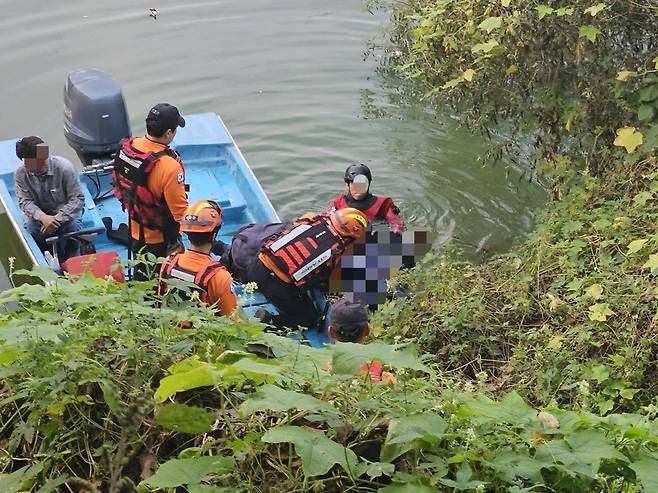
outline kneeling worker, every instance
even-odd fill
[[[180,224],[180,231],[186,234],[190,242],[190,248],[183,253],[171,254],[161,266],[158,290],[158,294],[162,295],[169,289],[166,280],[172,278],[194,283],[198,288],[200,300],[210,306],[217,306],[219,315],[230,315],[237,306],[237,300],[232,288],[232,276],[221,263],[212,259],[210,255],[212,244],[219,230],[223,224],[221,207],[214,201],[202,200],[194,203],[187,208]]]
[[[306,291],[327,283],[332,270],[337,264],[348,245],[363,235],[368,224],[366,216],[360,211],[350,208],[344,208],[328,214],[312,215],[305,215],[273,236],[265,243],[257,257],[250,265],[246,277],[248,282],[256,282],[259,290],[281,313],[270,317],[268,313],[260,313],[261,319],[278,327],[313,327],[320,317],[320,313]]]

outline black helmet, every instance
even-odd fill
[[[366,165],[359,163],[355,164],[348,166],[345,172],[344,177],[344,182],[352,182],[357,175],[364,175],[368,178],[368,182],[372,182],[372,177],[370,169]]]

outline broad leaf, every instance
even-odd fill
[[[487,483],[477,480],[472,480],[472,470],[468,461],[464,461],[457,473],[454,481],[446,478],[443,478],[439,480],[442,484],[453,488],[459,491],[471,490],[481,485],[485,485]]]
[[[476,71],[474,70],[469,68],[461,74],[461,78],[468,82],[471,82],[476,73]]]
[[[585,26],[580,26],[579,31],[579,38],[587,38],[590,42],[595,42],[597,37],[601,32],[599,29],[592,25],[583,25]]]
[[[471,50],[474,53],[482,52],[487,53],[491,52],[494,48],[495,48],[500,45],[499,44],[496,40],[494,40],[484,43],[480,43],[473,46]]]
[[[40,464],[29,465],[25,466],[10,474],[0,477],[0,492],[5,493],[15,493],[23,490],[22,483],[31,479],[41,472],[43,468],[43,464],[39,463]]]
[[[615,146],[624,147],[628,153],[632,153],[637,147],[643,143],[643,134],[638,131],[633,127],[625,127],[617,129],[617,136],[613,143]]]
[[[269,430],[262,436],[262,441],[268,443],[294,443],[296,453],[302,460],[303,471],[306,476],[314,476],[326,474],[335,464],[340,464],[348,473],[354,469],[358,463],[358,458],[353,451],[329,439],[320,431],[312,431],[296,426],[279,426]]]
[[[602,297],[603,290],[603,286],[600,284],[593,284],[587,288],[585,292],[586,296],[595,300],[597,300]]]
[[[502,17],[489,17],[481,22],[478,26],[478,28],[487,32],[490,33],[494,30],[500,28],[502,25]]]
[[[407,443],[417,439],[426,439],[435,440],[441,437],[447,428],[447,423],[443,418],[432,412],[421,414],[410,415],[400,418],[392,419],[389,424],[388,431],[385,443],[388,445],[393,444]]]
[[[614,315],[614,313],[609,307],[607,303],[603,303],[601,304],[597,303],[589,307],[588,316],[590,320],[597,321],[606,321],[608,316]]]
[[[328,403],[311,396],[292,391],[285,390],[273,385],[267,385],[263,386],[254,394],[244,401],[240,407],[240,413],[246,416],[255,413],[253,412],[268,410],[282,412],[294,409],[302,411],[327,411],[336,412],[336,410]]]
[[[539,17],[539,19],[543,19],[545,17],[554,13],[554,9],[548,6],[544,5],[540,5],[536,7],[535,7],[538,13]]]
[[[654,492],[658,491],[658,460],[648,456],[641,457],[641,459],[630,464],[630,468],[635,472],[637,477],[643,486],[645,492]]]
[[[379,361],[390,367],[400,369],[408,369],[429,372],[428,368],[422,364],[414,349],[410,346],[390,345],[379,342],[375,342],[367,345],[352,343],[336,343],[332,349],[333,353],[332,365],[333,371],[337,374],[353,374],[357,372],[362,365],[375,361]]]
[[[395,483],[379,489],[377,493],[439,493],[439,490],[433,488],[429,486],[419,484],[411,483]]]
[[[215,414],[199,407],[175,403],[168,403],[161,408],[156,416],[156,421],[162,426],[169,429],[183,433],[198,434],[206,433],[211,430],[212,426],[215,421]]]
[[[638,113],[638,119],[641,121],[651,121],[655,117],[656,111],[653,105],[649,104],[644,104],[639,107]]]
[[[219,456],[213,457],[204,456],[200,457],[185,459],[173,459],[161,465],[154,475],[143,481],[142,483],[150,487],[157,488],[174,488],[185,485],[198,483],[206,477],[212,474],[223,474],[231,472],[233,469],[234,463],[232,458]]]
[[[499,473],[503,478],[509,482],[514,482],[517,477],[525,478],[537,483],[542,482],[542,476],[541,472],[542,468],[548,468],[554,465],[552,461],[545,461],[530,457],[525,451],[517,451],[507,448],[508,449],[497,450],[491,461],[489,461],[489,465]]]
[[[643,264],[643,268],[647,269],[651,269],[653,271],[657,269],[658,269],[658,254],[651,254],[648,260]]]
[[[598,4],[590,7],[584,10],[584,13],[589,14],[593,17],[594,17],[599,13],[605,9],[606,7],[604,3],[600,3]]]
[[[618,72],[616,78],[616,80],[623,82],[627,81],[630,78],[632,78],[638,75],[638,73],[634,71],[630,71],[624,70]]]
[[[627,247],[627,254],[630,255],[635,253],[641,250],[648,240],[646,239],[642,239],[638,240],[635,240],[629,243]]]

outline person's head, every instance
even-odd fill
[[[368,314],[366,309],[363,305],[349,301],[345,298],[342,298],[332,304],[328,330],[329,337],[334,340],[341,342],[363,343],[369,334],[369,329]]]
[[[190,241],[193,246],[202,247],[211,245],[216,236],[218,231],[223,224],[222,214],[222,210],[218,203],[212,200],[199,200],[188,206],[183,219],[180,223],[180,231],[186,233]]]
[[[178,127],[185,127],[186,122],[176,107],[167,103],[158,103],[149,112],[146,118],[146,131],[148,136],[152,139],[167,145],[172,141],[175,136]]]
[[[368,220],[362,211],[354,208],[343,208],[335,211],[329,215],[330,221],[336,232],[344,238],[355,239],[363,236],[368,225]]]
[[[345,171],[344,178],[347,188],[347,192],[354,200],[361,200],[367,197],[369,193],[369,189],[372,179],[371,170],[365,165],[360,163],[349,165]]]
[[[16,154],[19,159],[22,159],[28,172],[36,174],[43,174],[47,172],[48,166],[49,149],[47,144],[38,136],[27,136],[16,142]]]

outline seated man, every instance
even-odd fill
[[[360,163],[351,165],[345,170],[344,179],[347,188],[346,193],[336,197],[331,201],[330,205],[334,210],[348,207],[357,209],[363,212],[369,221],[381,220],[386,221],[392,233],[401,233],[404,229],[404,224],[399,214],[400,212],[399,208],[395,205],[390,197],[378,196],[371,194],[369,189],[372,179],[372,175],[370,169],[365,165]]]
[[[15,171],[15,186],[19,207],[27,219],[27,227],[42,251],[48,249],[44,238],[82,230],[81,217],[84,205],[84,196],[81,190],[78,175],[71,162],[60,156],[49,156],[49,149],[42,139],[36,136],[30,136],[21,138],[16,144],[16,155],[25,163]],[[60,262],[71,256],[79,255],[79,242],[71,241],[66,251],[61,252]]]
[[[262,320],[279,328],[314,327],[320,317],[320,313],[308,294],[308,290],[327,284],[331,271],[337,264],[348,245],[364,234],[368,222],[364,214],[355,209],[346,208],[327,214],[306,214],[291,224],[284,225],[275,233],[265,238],[255,235],[250,242],[250,230],[263,231],[259,224],[242,229],[234,241],[228,256],[232,259],[232,265],[247,266],[241,281],[256,283],[261,293],[279,310],[279,314],[272,316],[264,310],[260,310],[255,314]],[[244,252],[251,252],[251,260],[242,258]]]
[[[212,244],[219,230],[223,224],[221,208],[216,202],[208,200],[202,200],[194,203],[187,208],[180,224],[180,231],[186,234],[190,242],[190,247],[187,251],[170,255],[161,266],[158,288],[158,294],[162,295],[168,291],[167,280],[172,278],[194,283],[198,287],[199,299],[210,306],[216,306],[219,315],[229,315],[237,308],[237,300],[232,288],[232,276],[221,263],[212,259],[210,255]]]

